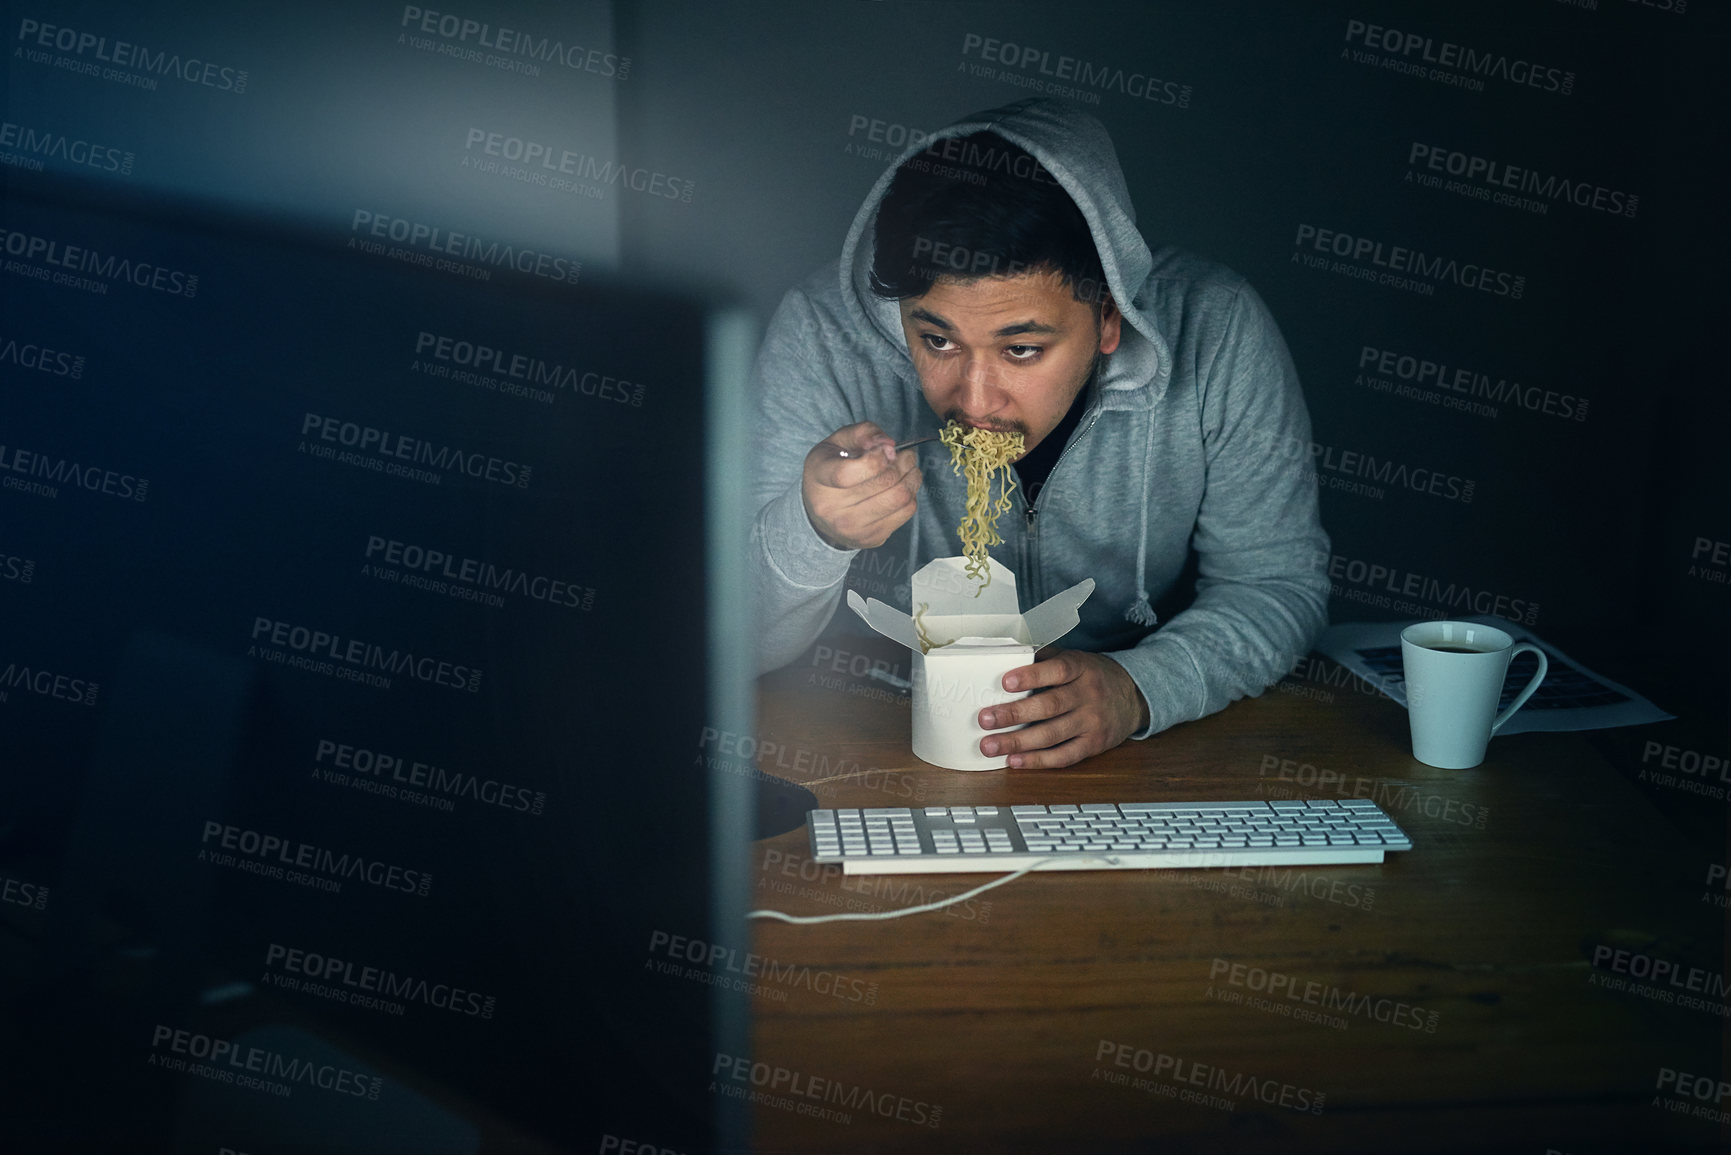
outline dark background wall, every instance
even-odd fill
[[[321,1090],[296,1090],[272,1150],[375,1150],[375,1133],[456,1135],[496,1125],[587,1148],[607,1129],[605,1068],[652,1004],[702,1017],[701,986],[667,982],[640,992],[603,957],[642,967],[644,930],[705,935],[703,883],[650,877],[645,892],[672,897],[604,951],[583,936],[645,896],[603,883],[605,855],[570,849],[600,774],[703,808],[701,701],[666,725],[653,668],[613,668],[647,613],[674,623],[690,602],[697,505],[678,507],[672,535],[637,528],[671,507],[629,452],[652,437],[699,437],[701,311],[663,291],[745,300],[765,319],[785,289],[834,256],[861,199],[908,134],[1040,91],[1061,56],[1124,79],[1071,87],[1114,137],[1145,235],[1231,264],[1265,296],[1291,345],[1312,409],[1338,621],[1503,612],[1677,715],[1677,721],[1597,739],[1631,777],[1665,759],[1724,757],[1731,670],[1731,486],[1721,345],[1725,224],[1714,133],[1725,118],[1723,11],[1682,0],[1459,4],[511,3],[484,0],[445,11],[494,37],[391,3],[245,5],[44,1],[6,6],[6,83],[0,145],[0,473],[40,483],[25,453],[99,473],[97,488],[0,489],[0,753],[0,864],[9,1002],[0,1047],[34,1071],[6,1110],[41,1151],[126,1138],[132,1150],[204,1150],[257,1138],[232,1089],[149,1067],[158,1024],[242,1038],[310,1062],[328,1049],[389,1085],[372,1114]],[[497,996],[494,1019],[412,1005],[402,1017],[263,988],[268,947],[285,941]],[[284,835],[433,875],[426,896],[355,884],[327,894],[197,860],[209,821]],[[453,796],[447,812],[311,778],[324,739],[438,764],[545,799],[535,814]],[[408,676],[386,691],[259,654],[258,619],[324,630],[483,673],[474,691]],[[532,469],[527,487],[448,470],[437,486],[303,452],[309,412]],[[443,551],[583,590],[574,605],[523,592],[493,605],[366,572],[374,537]],[[572,371],[537,400],[509,373],[426,356],[422,333],[499,348]],[[1689,836],[1719,838],[1722,800],[1643,785]],[[1443,496],[1362,476],[1349,453],[1446,478]],[[1416,250],[1454,270],[1379,283],[1378,248]],[[1522,203],[1499,202],[1474,159],[1532,174]],[[658,1051],[631,1068],[653,1096],[690,1073]],[[68,245],[166,272],[143,283],[67,252]],[[89,1082],[72,1092],[44,1073],[92,1052]],[[1479,383],[1479,396],[1437,388],[1423,361]],[[527,960],[576,957],[595,968],[581,983]],[[586,1090],[562,1099],[520,1072],[551,1070]]]
[[[1334,622],[1498,612],[1657,701],[1677,723],[1601,736],[1606,752],[1635,774],[1650,743],[1723,754],[1731,643],[1725,540],[1731,529],[1731,468],[1721,447],[1731,410],[1716,344],[1726,230],[1709,135],[1726,108],[1724,75],[1712,62],[1727,34],[1721,10],[1675,3],[1529,1],[1517,4],[1105,4],[1080,13],[1060,4],[633,5],[621,11],[620,33],[651,69],[623,98],[621,135],[703,181],[688,213],[636,201],[626,207],[624,253],[631,267],[739,284],[766,313],[795,281],[835,256],[861,199],[907,136],[1033,94],[1066,56],[1125,79],[1062,91],[1104,121],[1116,143],[1145,237],[1218,259],[1244,274],[1268,301],[1292,348],[1313,416],[1324,523],[1333,538]],[[1397,245],[1457,270],[1402,288],[1359,278],[1388,271]],[[1354,452],[1408,475],[1441,476],[1440,494],[1377,482]],[[1716,834],[1721,819],[1684,798],[1680,817]]]

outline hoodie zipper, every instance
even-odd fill
[[[1038,518],[1040,495],[1031,502],[1025,502],[1024,517],[1025,532],[1022,542],[1020,573],[1026,575],[1027,590],[1024,597],[1024,608],[1031,608],[1040,604],[1046,597],[1043,575],[1038,566]],[[1063,461],[1075,446],[1091,429],[1098,419],[1101,410],[1097,407],[1068,441],[1041,487],[1041,495],[1045,492]]]

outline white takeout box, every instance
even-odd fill
[[[1094,580],[1087,578],[1024,613],[1020,612],[1014,574],[995,559],[988,559],[992,581],[975,597],[980,582],[966,575],[963,556],[934,559],[912,576],[912,608],[928,607],[921,621],[934,648],[923,654],[913,616],[850,590],[847,604],[875,631],[910,648],[913,653],[912,746],[915,755],[928,763],[958,770],[990,770],[1007,766],[1007,756],[987,757],[980,752],[979,741],[988,733],[977,724],[980,709],[1026,697],[1028,692],[1005,692],[1001,679],[1009,670],[1030,664],[1040,648],[1062,637],[1079,623],[1079,608],[1095,588]],[[988,732],[1002,733],[1021,726]]]

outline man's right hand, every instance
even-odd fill
[[[894,440],[873,423],[865,422],[837,430],[808,453],[803,468],[802,494],[807,517],[820,536],[832,546],[846,550],[878,547],[917,510],[916,495],[923,481],[914,449],[895,453]],[[849,457],[840,457],[839,450],[847,450]]]

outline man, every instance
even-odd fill
[[[1212,712],[1283,677],[1326,622],[1328,540],[1317,519],[1316,481],[1305,456],[1274,450],[1310,442],[1310,423],[1287,349],[1260,299],[1236,273],[1168,248],[1151,252],[1141,236],[1111,142],[1099,122],[1060,102],[1032,99],[949,126],[879,180],[855,220],[840,258],[783,299],[758,358],[762,443],[753,554],[765,669],[792,661],[830,621],[858,550],[891,549],[911,573],[933,557],[956,555],[966,490],[939,444],[895,452],[895,444],[935,434],[945,421],[1025,434],[1015,509],[1000,519],[994,555],[1015,573],[1024,608],[1088,576],[1098,584],[1064,646],[1005,676],[1005,689],[1036,691],[1026,698],[979,712],[986,731],[1027,723],[1025,730],[985,736],[981,751],[1023,768],[1054,768]]]

